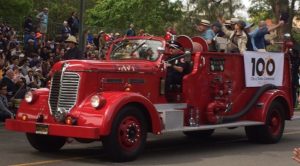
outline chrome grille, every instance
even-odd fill
[[[76,103],[79,85],[80,76],[76,73],[68,72],[64,72],[63,74],[60,72],[58,72],[53,75],[51,83],[50,94],[49,101],[51,112],[55,115],[59,110],[62,114],[61,110],[65,111],[65,113],[70,111],[75,104]]]

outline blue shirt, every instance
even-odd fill
[[[254,52],[255,51],[257,51],[257,48],[254,41],[254,37],[257,33],[258,32],[258,28],[253,31],[249,33],[249,35]]]
[[[269,34],[268,29],[267,27],[263,27],[262,29],[258,29],[256,33],[253,37],[255,45],[257,49],[265,49],[265,40],[264,36],[267,34]]]
[[[213,40],[214,36],[215,36],[214,32],[210,29],[207,29],[207,30],[200,34],[200,36],[206,40]]]
[[[45,24],[49,23],[48,22],[48,14],[43,12],[40,12],[37,16],[38,19],[40,19],[40,23]]]
[[[132,29],[128,29],[126,33],[127,36],[135,36],[135,31]]]

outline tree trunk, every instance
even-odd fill
[[[280,18],[280,8],[281,10],[280,0],[276,0],[275,3],[275,17],[276,21],[275,19],[276,22],[277,24]]]
[[[233,4],[232,0],[229,0],[229,4],[230,18],[234,17],[233,16]]]
[[[295,7],[295,4],[296,0],[292,0],[291,5],[291,7],[289,9],[289,19],[287,29],[287,33],[291,33],[292,31],[293,20],[295,15],[295,9],[294,11]]]

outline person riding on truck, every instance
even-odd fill
[[[179,57],[182,56],[184,54],[182,50],[182,46],[178,42],[174,41],[171,41],[170,44],[169,48],[169,52],[171,56],[166,59],[167,74],[166,79],[166,90],[167,92],[172,91],[175,89],[173,88],[179,87],[181,88],[183,76],[186,74],[187,74],[188,65],[185,61],[184,57]]]

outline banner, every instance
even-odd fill
[[[245,75],[246,87],[258,87],[262,86],[266,84],[273,84],[277,86],[282,86],[284,65],[284,53],[258,52],[251,51],[247,52],[248,51],[244,52],[244,67]]]

